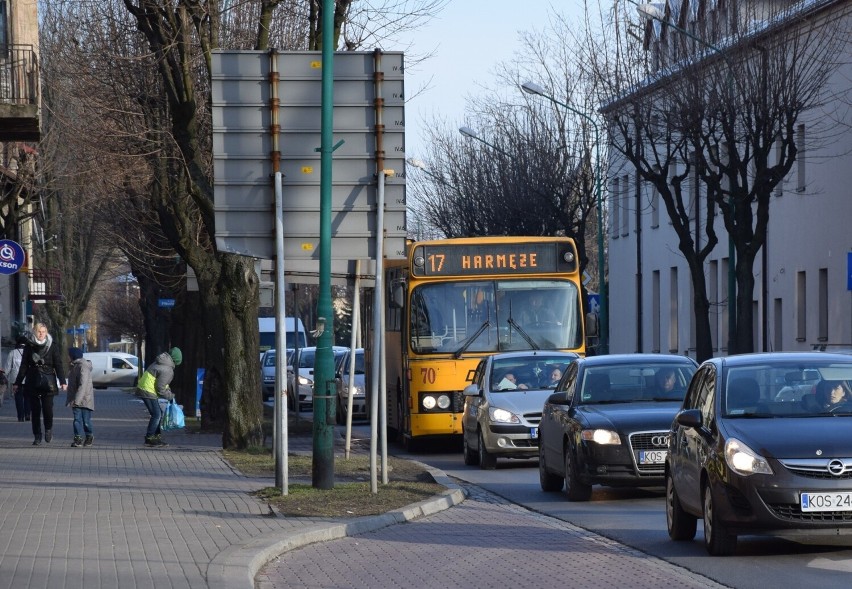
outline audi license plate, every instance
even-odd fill
[[[667,455],[667,450],[654,450],[650,451],[639,451],[639,464],[645,465],[648,464],[663,464]]]
[[[844,491],[840,492],[802,492],[800,498],[801,512],[823,512],[852,511],[852,491]]]
[[[539,428],[535,427],[537,428],[531,428],[530,431],[530,435],[532,439],[537,439],[539,434]]]

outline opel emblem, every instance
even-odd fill
[[[656,435],[651,438],[651,444],[658,447],[661,446],[668,446],[668,435]]]
[[[835,476],[840,476],[844,473],[845,469],[845,465],[843,461],[838,459],[833,459],[828,463],[827,468],[829,473]]]

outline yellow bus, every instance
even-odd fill
[[[576,248],[572,239],[563,237],[479,237],[409,243],[406,263],[388,263],[385,274],[389,297],[385,322],[387,410],[388,429],[410,447],[430,439],[462,434],[463,390],[481,358],[497,352],[536,349],[571,351],[583,355],[585,351],[584,313]]]

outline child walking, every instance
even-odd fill
[[[93,442],[92,414],[94,410],[94,392],[91,375],[92,365],[90,361],[83,358],[83,352],[79,348],[71,347],[68,352],[71,361],[68,381],[66,405],[72,408],[74,417],[73,426],[74,438],[71,447],[91,446]]]

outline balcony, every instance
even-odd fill
[[[0,47],[0,142],[13,141],[26,141],[35,142],[40,140],[39,119],[39,72],[37,56],[31,45],[9,45]]]
[[[61,272],[53,269],[31,269],[31,289],[29,295],[29,299],[34,302],[57,301],[63,299],[61,288]]]

